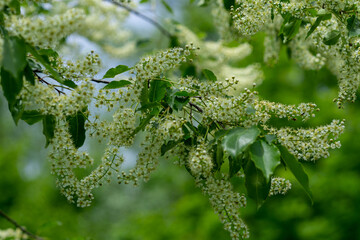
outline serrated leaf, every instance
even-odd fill
[[[348,35],[350,37],[356,37],[360,36],[360,21],[354,14],[353,16],[347,19],[347,23]]]
[[[261,170],[267,181],[268,183],[269,181],[271,176],[275,170],[275,169],[279,164],[280,166],[280,152],[278,148],[276,146],[267,144],[265,141],[261,140],[257,141],[250,146],[250,153],[251,159],[254,163],[257,168]]]
[[[243,128],[236,128],[230,131],[224,138],[222,142],[223,149],[232,157],[235,158],[237,157],[245,151],[251,144],[255,142],[256,139],[260,133],[260,130],[256,127],[252,127],[247,129]]]
[[[46,143],[45,147],[47,147],[50,143],[51,139],[54,137],[55,127],[56,120],[54,116],[52,115],[45,115],[43,119],[43,133],[46,139]]]
[[[32,125],[40,121],[44,118],[44,115],[38,111],[36,110],[32,110],[28,111],[24,111],[22,114],[21,119],[24,120],[27,124]]]
[[[131,69],[127,66],[125,65],[119,65],[113,68],[110,68],[105,74],[103,77],[103,79],[106,78],[112,78],[119,74],[120,74],[129,70]]]
[[[25,78],[31,85],[35,85],[35,79],[34,74],[30,66],[30,64],[27,64],[24,70],[24,74]]]
[[[217,81],[217,78],[213,72],[207,69],[203,69],[202,72],[206,79],[210,81]]]
[[[159,80],[152,80],[150,84],[149,97],[149,101],[152,102],[160,102],[165,96],[167,87],[169,83],[165,81]]]
[[[18,74],[17,75],[16,77],[14,76],[8,71],[3,68],[1,70],[1,84],[3,91],[3,93],[8,102],[9,106],[15,105],[16,97],[20,92],[23,86],[23,80],[22,75]]]
[[[287,167],[288,167],[305,191],[309,197],[312,203],[313,203],[311,189],[310,191],[309,183],[309,179],[302,166],[300,162],[284,147],[280,145],[278,147],[281,153],[281,158],[285,163]]]
[[[76,149],[80,147],[84,144],[85,140],[85,123],[86,119],[84,115],[81,111],[79,111],[75,114],[67,117],[66,120],[68,122],[69,128],[69,132],[71,136],[71,138]]]
[[[7,71],[12,74],[13,77],[19,79],[21,78],[21,82],[22,80],[22,72],[27,64],[26,57],[26,48],[24,40],[18,37],[5,37],[4,39],[3,52],[2,57],[3,55],[2,67]]]
[[[323,39],[323,43],[326,45],[335,45],[338,41],[339,40],[341,35],[340,31],[336,30],[331,30],[333,31],[328,32],[324,38]]]
[[[259,209],[268,196],[270,190],[270,186],[271,182],[267,182],[267,181],[261,170],[257,169],[253,161],[248,161],[244,170],[245,176],[245,185],[247,190],[248,196],[254,200],[256,204],[258,209]]]
[[[124,87],[129,85],[133,83],[127,80],[120,80],[118,81],[112,81],[104,87],[102,88],[105,89],[115,89]]]

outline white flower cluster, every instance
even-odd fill
[[[232,16],[234,23],[234,27],[244,36],[251,36],[263,29],[266,24],[269,20],[271,16],[271,9],[264,1],[254,0],[248,0],[244,1],[236,0],[236,4],[240,4],[240,7],[233,9]]]
[[[24,82],[24,87],[18,97],[23,101],[26,108],[30,110],[39,110],[42,114],[47,115],[53,115],[61,118],[64,116],[69,116],[74,114],[79,111],[81,111],[87,107],[91,101],[94,91],[94,87],[89,78],[84,80],[77,88],[66,95],[64,94],[57,94],[57,92],[53,89],[60,86],[48,85],[44,85],[36,81],[34,86],[28,83],[29,82]]]
[[[108,53],[115,57],[124,57],[134,52],[136,47],[136,42],[131,39],[132,35],[130,31],[126,30],[121,23],[124,23],[129,14],[129,12],[121,8],[114,6],[112,3],[101,0],[81,0],[77,2],[79,8],[83,8],[87,10],[86,17],[83,23],[83,27],[79,29],[79,34],[98,44]],[[121,1],[125,3],[130,1]]]
[[[317,70],[321,68],[325,65],[337,76],[340,88],[338,98],[335,100],[340,108],[345,101],[354,101],[360,84],[360,71],[359,58],[360,46],[358,37],[349,35],[349,29],[347,29],[348,19],[344,17],[336,17],[335,12],[345,16],[349,11],[345,10],[354,6],[358,8],[360,1],[334,1],[324,0],[310,1],[312,0],[298,1],[294,0],[284,1],[245,0],[247,1],[237,1],[238,7],[232,11],[232,17],[234,21],[234,28],[238,30],[241,35],[247,36],[251,36],[260,31],[265,31],[267,35],[265,39],[265,51],[264,60],[271,65],[277,62],[276,52],[278,52],[280,43],[279,32],[283,22],[282,16],[289,14],[295,18],[303,20],[299,27],[299,31],[290,42],[286,35],[283,40],[285,44],[286,42],[291,50],[291,57],[301,66],[307,69]],[[316,22],[319,16],[310,15],[310,8],[322,14],[331,14],[331,19],[323,20],[312,33],[308,38],[307,35],[311,28]],[[336,43],[332,44],[328,44],[324,43],[324,39],[332,34],[341,34]],[[284,28],[289,27],[295,23],[286,23]]]
[[[277,177],[273,177],[271,180],[271,184],[269,194],[269,196],[272,196],[281,194],[283,195],[287,193],[287,191],[291,189],[291,185],[290,181],[283,178]]]
[[[237,93],[241,92],[244,87],[249,87],[254,83],[259,83],[263,80],[263,75],[258,64],[252,64],[244,68],[240,68],[231,66],[233,62],[240,60],[251,54],[252,49],[249,43],[243,43],[233,47],[226,46],[226,41],[203,41],[194,33],[189,29],[181,25],[177,25],[175,33],[181,43],[185,44],[190,42],[199,47],[196,65],[201,69],[211,69],[221,82],[224,79],[228,79],[234,76],[239,80],[232,91]]]
[[[40,17],[25,16],[21,16],[13,15],[5,19],[5,26],[7,30],[11,33],[15,35],[21,36],[29,43],[34,46],[37,46],[41,48],[55,48],[58,44],[60,40],[72,33],[76,31],[81,25],[85,18],[85,14],[83,10],[77,8],[73,8],[68,10],[64,13],[53,16],[48,16],[48,15]]]
[[[0,240],[21,240],[28,239],[28,236],[25,234],[18,228],[14,230],[15,229],[8,228],[10,229],[0,230]]]
[[[334,120],[331,123],[331,124],[315,128],[303,129],[279,128],[281,129],[270,128],[269,133],[277,136],[278,141],[290,151],[296,158],[306,160],[316,160],[320,158],[327,158],[329,155],[329,150],[331,149],[340,148],[341,144],[340,141],[336,141],[343,132],[345,127],[344,125],[344,121]]]
[[[188,165],[190,169],[192,174],[196,177],[201,177],[201,176],[205,177],[209,177],[210,174],[213,167],[212,158],[208,153],[209,152],[206,147],[206,143],[202,142],[195,147],[190,151],[189,156]]]
[[[246,206],[246,200],[245,196],[233,191],[231,183],[227,180],[227,176],[223,174],[221,179],[217,179],[211,176],[210,176],[203,181],[197,178],[197,186],[202,189],[203,193],[209,196],[210,202],[214,210],[219,216],[221,221],[224,225],[225,230],[229,231],[232,239],[235,240],[249,238],[249,232],[247,227],[242,220],[239,215],[239,209]]]
[[[89,78],[93,76],[98,73],[100,69],[101,63],[99,56],[92,51],[92,52],[87,55],[84,59],[74,61],[68,60],[66,61],[61,58],[54,59],[55,62],[56,60],[56,66],[54,66],[57,71],[63,76],[67,79],[70,79],[74,81],[78,81],[84,78]]]

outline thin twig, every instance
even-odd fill
[[[134,9],[133,9],[126,5],[120,2],[118,2],[114,0],[105,0],[103,1],[109,2],[115,5],[125,9],[130,12],[133,13],[139,17],[152,24],[156,27],[165,35],[170,38],[172,37],[172,34],[164,28],[164,27],[154,20],[146,16]]]
[[[66,95],[65,92],[62,91],[57,88],[53,85],[44,80],[44,78],[39,76],[38,73],[42,71],[34,70],[33,72],[36,77],[38,78],[39,82],[44,83],[47,85],[52,86],[53,86],[56,91],[57,91],[59,95],[62,94]]]
[[[189,102],[189,104],[190,106],[195,108],[201,113],[203,113],[203,109],[198,106],[195,104],[191,102]]]
[[[39,240],[43,240],[43,239],[31,233],[21,226],[14,220],[12,219],[1,210],[0,211],[0,215],[2,216],[8,221],[18,228],[25,234],[32,238],[32,239]]]
[[[91,81],[98,83],[102,83],[107,84],[111,82],[109,81],[95,79],[91,79]]]

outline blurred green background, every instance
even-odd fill
[[[91,207],[82,209],[68,203],[56,188],[54,176],[50,175],[49,164],[46,158],[45,140],[41,133],[43,128],[40,123],[30,126],[21,121],[17,127],[12,120],[2,95],[0,101],[0,209],[34,233],[52,239],[87,240],[108,240],[207,239],[231,239],[213,212],[207,199],[194,185],[192,178],[184,169],[180,169],[170,161],[163,161],[149,182],[136,187],[113,184],[95,190],[95,199]],[[251,239],[272,240],[355,240],[360,238],[360,100],[352,104],[346,104],[344,109],[339,109],[331,100],[337,96],[337,81],[325,68],[320,71],[304,71],[288,58],[285,46],[281,52],[280,62],[272,68],[263,65],[265,79],[258,89],[262,98],[285,103],[296,104],[302,102],[315,102],[321,109],[316,118],[307,123],[290,122],[294,126],[312,126],[328,124],[333,119],[346,119],[346,132],[341,136],[342,148],[331,152],[331,157],[316,162],[304,163],[310,178],[310,183],[314,198],[314,205],[310,203],[305,193],[291,176],[283,171],[279,171],[279,175],[289,177],[294,187],[286,195],[272,197],[257,211],[253,202],[249,199],[247,208],[241,212],[250,229]],[[185,13],[185,22],[195,31],[200,34],[204,32],[211,38],[216,37],[211,21],[207,18],[206,9],[193,8]],[[262,63],[263,49],[263,35],[259,34],[250,41],[255,53],[233,65],[241,67],[256,62]],[[0,229],[13,228],[10,223],[0,217]],[[281,126],[284,122],[279,121],[272,124]],[[96,153],[96,144],[91,147]]]

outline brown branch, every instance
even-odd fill
[[[126,5],[120,2],[118,2],[114,0],[103,0],[109,2],[119,7],[123,8],[132,13],[133,13],[144,20],[152,24],[156,27],[166,36],[170,38],[173,37],[171,33],[164,28],[164,27],[154,20],[144,15],[138,11],[134,9],[133,9]]]
[[[98,83],[102,83],[107,84],[111,82],[109,81],[95,79],[91,79],[91,81]]]
[[[27,235],[31,238],[37,240],[43,240],[43,238],[41,238],[33,234],[28,231],[23,227],[19,225],[16,221],[12,219],[1,210],[0,211],[0,215],[4,217],[4,218],[15,226],[15,227],[20,229],[23,233]]]
[[[56,91],[57,91],[59,95],[62,94],[66,95],[65,92],[62,91],[56,88],[56,87],[44,80],[45,79],[41,77],[37,74],[42,72],[38,70],[34,70],[33,72],[36,77],[38,78],[39,82],[44,83],[47,85],[52,86],[53,86]]]
[[[201,113],[203,113],[203,109],[198,106],[195,104],[191,102],[189,102],[189,104],[190,106],[195,108]]]

